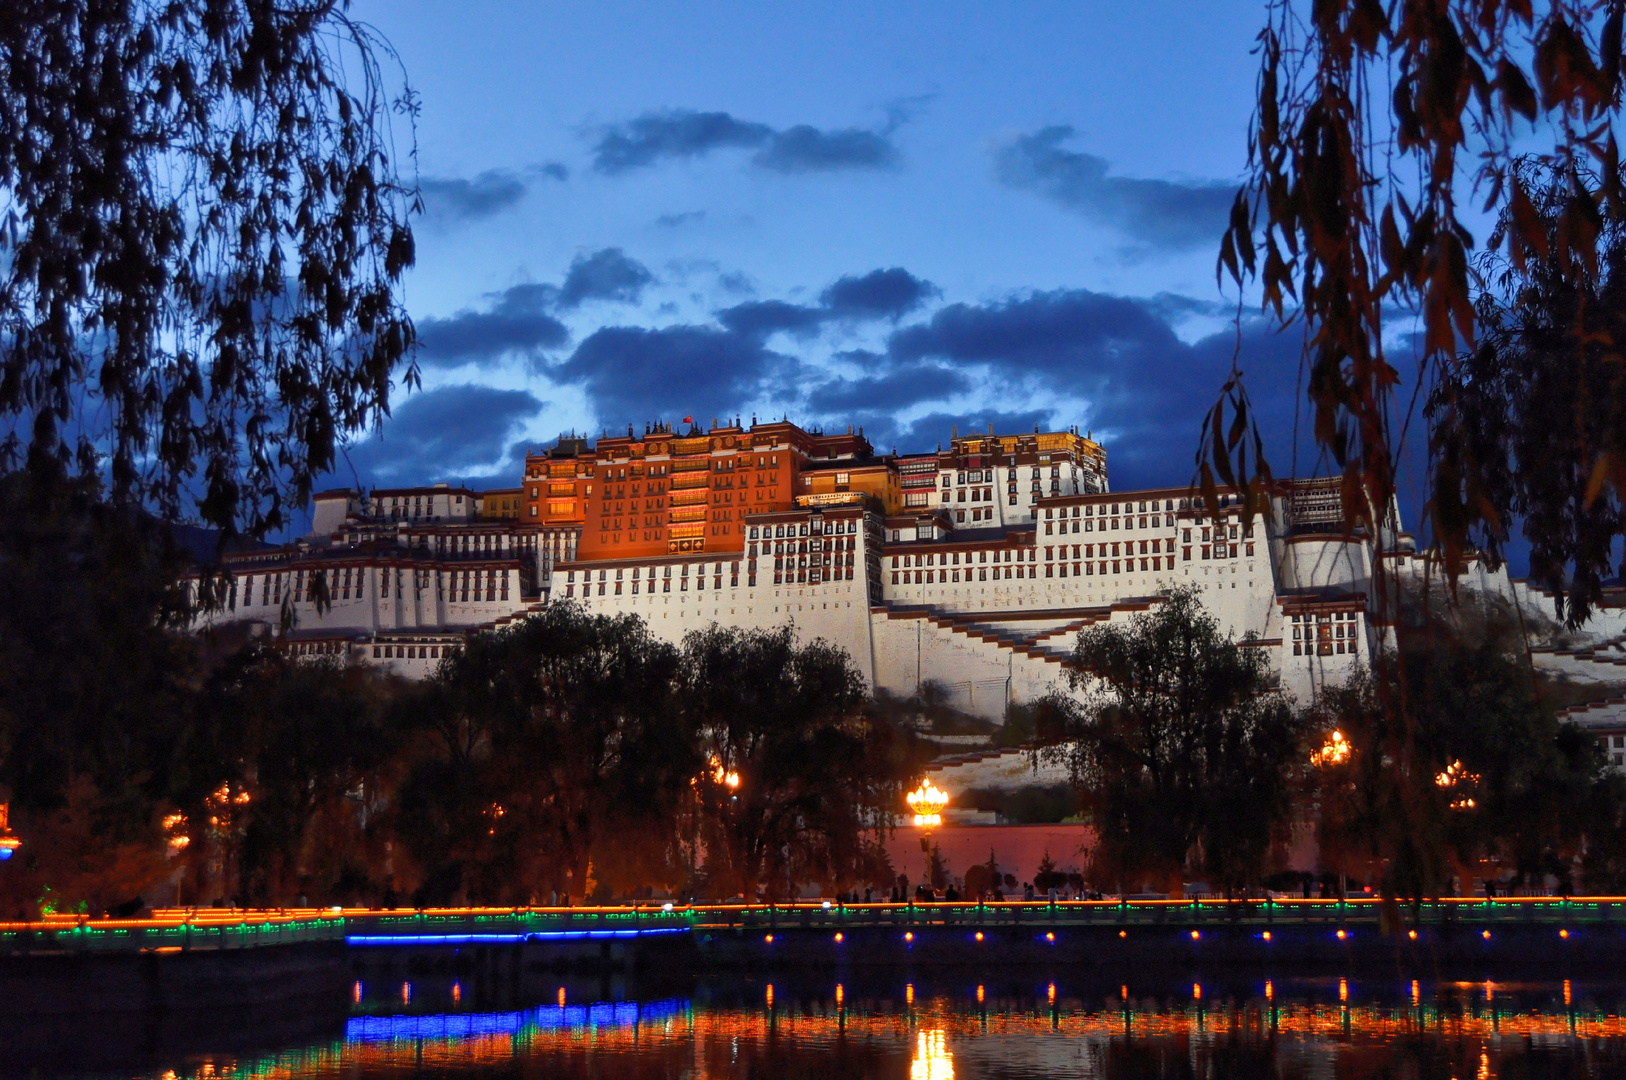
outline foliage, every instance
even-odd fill
[[[1491,246],[1477,266],[1487,285],[1477,304],[1478,347],[1463,354],[1429,399],[1436,482],[1436,518],[1449,516],[1453,531],[1464,531],[1475,546],[1500,559],[1514,521],[1530,544],[1530,575],[1551,591],[1572,627],[1585,620],[1601,599],[1604,580],[1612,575],[1614,549],[1626,529],[1622,479],[1626,474],[1626,383],[1621,374],[1626,339],[1626,209],[1617,200],[1603,200],[1580,238],[1568,218],[1580,188],[1598,188],[1595,174],[1560,171],[1534,159],[1524,159],[1510,170],[1526,198],[1504,212]],[[1503,237],[1511,255],[1499,252]]]
[[[798,646],[789,626],[768,632],[714,627],[691,632],[684,638],[682,707],[699,735],[708,772],[696,787],[703,807],[703,842],[714,879],[731,881],[748,898],[762,888],[769,897],[786,896],[797,881],[818,880],[846,888],[862,864],[874,862],[875,833],[891,820],[889,809],[900,801],[908,768],[890,725],[866,711],[865,683],[845,652],[821,640]],[[731,774],[739,779],[735,787],[724,782]]]
[[[403,794],[408,842],[437,883],[430,888],[439,897],[516,903],[554,892],[579,898],[586,894],[590,865],[620,867],[625,878],[605,880],[624,887],[642,871],[671,875],[674,863],[656,867],[600,857],[603,844],[620,839],[623,855],[642,846],[660,856],[673,856],[675,815],[699,767],[692,731],[677,706],[678,654],[634,617],[589,616],[570,603],[557,603],[503,631],[478,636],[441,666],[423,721],[437,745],[418,767]]]
[[[1297,724],[1291,708],[1277,689],[1262,650],[1220,636],[1215,620],[1202,610],[1196,590],[1182,589],[1124,626],[1102,624],[1079,633],[1069,679],[1082,700],[1055,693],[1046,700],[1037,720],[1038,755],[1067,763],[1079,799],[1099,835],[1092,856],[1093,878],[1133,886],[1149,880],[1177,892],[1188,865],[1230,889],[1258,880],[1288,810],[1290,770],[1296,754]]]
[[[1396,491],[1396,472],[1410,411],[1400,392],[1403,374],[1388,355],[1396,313],[1420,318],[1418,386],[1459,384],[1473,377],[1457,353],[1479,342],[1469,253],[1476,240],[1457,203],[1470,188],[1504,223],[1492,236],[1517,267],[1534,257],[1554,296],[1586,284],[1596,270],[1603,218],[1619,218],[1622,195],[1614,130],[1621,90],[1623,5],[1616,0],[1393,0],[1271,1],[1259,44],[1258,104],[1249,138],[1250,177],[1236,199],[1220,252],[1220,272],[1241,285],[1256,281],[1266,309],[1279,319],[1302,317],[1306,347],[1302,379],[1312,408],[1314,437],[1343,475],[1348,526],[1376,535]],[[1429,435],[1436,462],[1428,519],[1454,581],[1471,535],[1495,536],[1509,525],[1501,455],[1475,453],[1475,425],[1442,421]],[[1260,508],[1270,477],[1239,369],[1234,370],[1205,426],[1199,472],[1211,495],[1217,479],[1245,485],[1250,507]],[[1623,464],[1610,440],[1553,438],[1524,467],[1561,485],[1547,505],[1563,505],[1577,476],[1619,486]],[[1498,414],[1522,426],[1541,424],[1563,381],[1561,353],[1544,350],[1524,377],[1492,381],[1485,390],[1503,397]],[[1546,553],[1582,560],[1581,592],[1568,597],[1567,617],[1577,622],[1587,616],[1595,524],[1571,512],[1540,523]],[[1554,184],[1542,191],[1517,164],[1531,128],[1554,141],[1543,162]],[[1597,185],[1584,182],[1593,164],[1601,168]]]
[[[409,91],[391,99],[377,57],[388,48],[346,14],[342,0],[14,0],[0,16],[0,198],[7,210],[0,241],[0,415],[10,428],[3,445],[9,469],[22,457],[74,464],[85,477],[106,472],[115,505],[141,502],[173,519],[194,500],[200,517],[225,533],[260,534],[286,524],[288,508],[306,503],[315,477],[332,468],[338,442],[387,412],[391,378],[414,345],[413,327],[394,293],[415,255],[408,221],[418,197],[396,172],[403,163],[390,138],[390,109],[413,110]]]
[[[1490,643],[1466,647],[1440,641],[1405,658],[1414,723],[1410,728],[1387,703],[1399,697],[1378,684],[1396,665],[1358,672],[1346,684],[1327,690],[1317,701],[1311,722],[1319,732],[1340,731],[1351,749],[1345,761],[1320,765],[1310,773],[1323,863],[1358,878],[1377,880],[1388,897],[1411,899],[1441,894],[1455,875],[1463,884],[1511,873],[1518,884],[1552,873],[1567,892],[1575,886],[1572,871],[1580,858],[1614,833],[1622,811],[1622,782],[1608,768],[1595,742],[1570,724],[1561,725],[1520,662]],[[1406,783],[1394,745],[1411,733],[1417,742],[1409,759],[1425,772],[1422,784]]]

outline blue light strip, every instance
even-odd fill
[[[542,931],[508,934],[457,934],[435,935],[416,934],[390,935],[348,935],[345,943],[350,946],[454,945],[513,944],[541,940],[575,940],[629,938],[658,934],[687,933],[691,927],[674,927],[634,929],[559,931]]]
[[[584,1006],[541,1006],[533,1010],[491,1013],[372,1016],[351,1017],[346,1023],[347,1042],[362,1042],[446,1038],[453,1039],[499,1033],[516,1034],[530,1026],[543,1029],[614,1028],[662,1020],[682,1012],[689,1006],[685,999],[666,999],[642,1004],[630,1002],[614,1003],[602,1002]]]

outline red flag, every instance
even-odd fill
[[[686,416],[682,419],[684,423],[693,423],[693,416]]]

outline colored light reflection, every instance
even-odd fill
[[[915,1055],[911,1061],[910,1080],[953,1080],[954,1075],[952,1055],[946,1049],[945,1033],[941,1030],[934,1029],[918,1033]]]

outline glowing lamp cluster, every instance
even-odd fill
[[[1351,748],[1341,731],[1335,729],[1330,734],[1327,741],[1322,747],[1311,754],[1309,763],[1316,768],[1336,766],[1344,763],[1350,758]]]
[[[1446,769],[1435,776],[1435,785],[1443,789],[1453,789],[1453,794],[1448,806],[1454,810],[1466,810],[1475,808],[1475,800],[1468,792],[1475,788],[1481,779],[1479,775],[1467,771],[1458,759],[1449,764]]]
[[[949,801],[949,796],[933,784],[930,779],[925,779],[918,788],[906,795],[906,801],[912,812],[914,825],[922,827],[934,827],[941,824],[941,814]]]
[[[9,829],[9,803],[0,803],[0,861],[5,861],[10,859],[15,851],[21,846],[21,840]]]
[[[740,777],[737,772],[727,770],[716,756],[712,756],[708,763],[710,767],[712,780],[717,784],[730,790],[737,790],[740,784]]]

